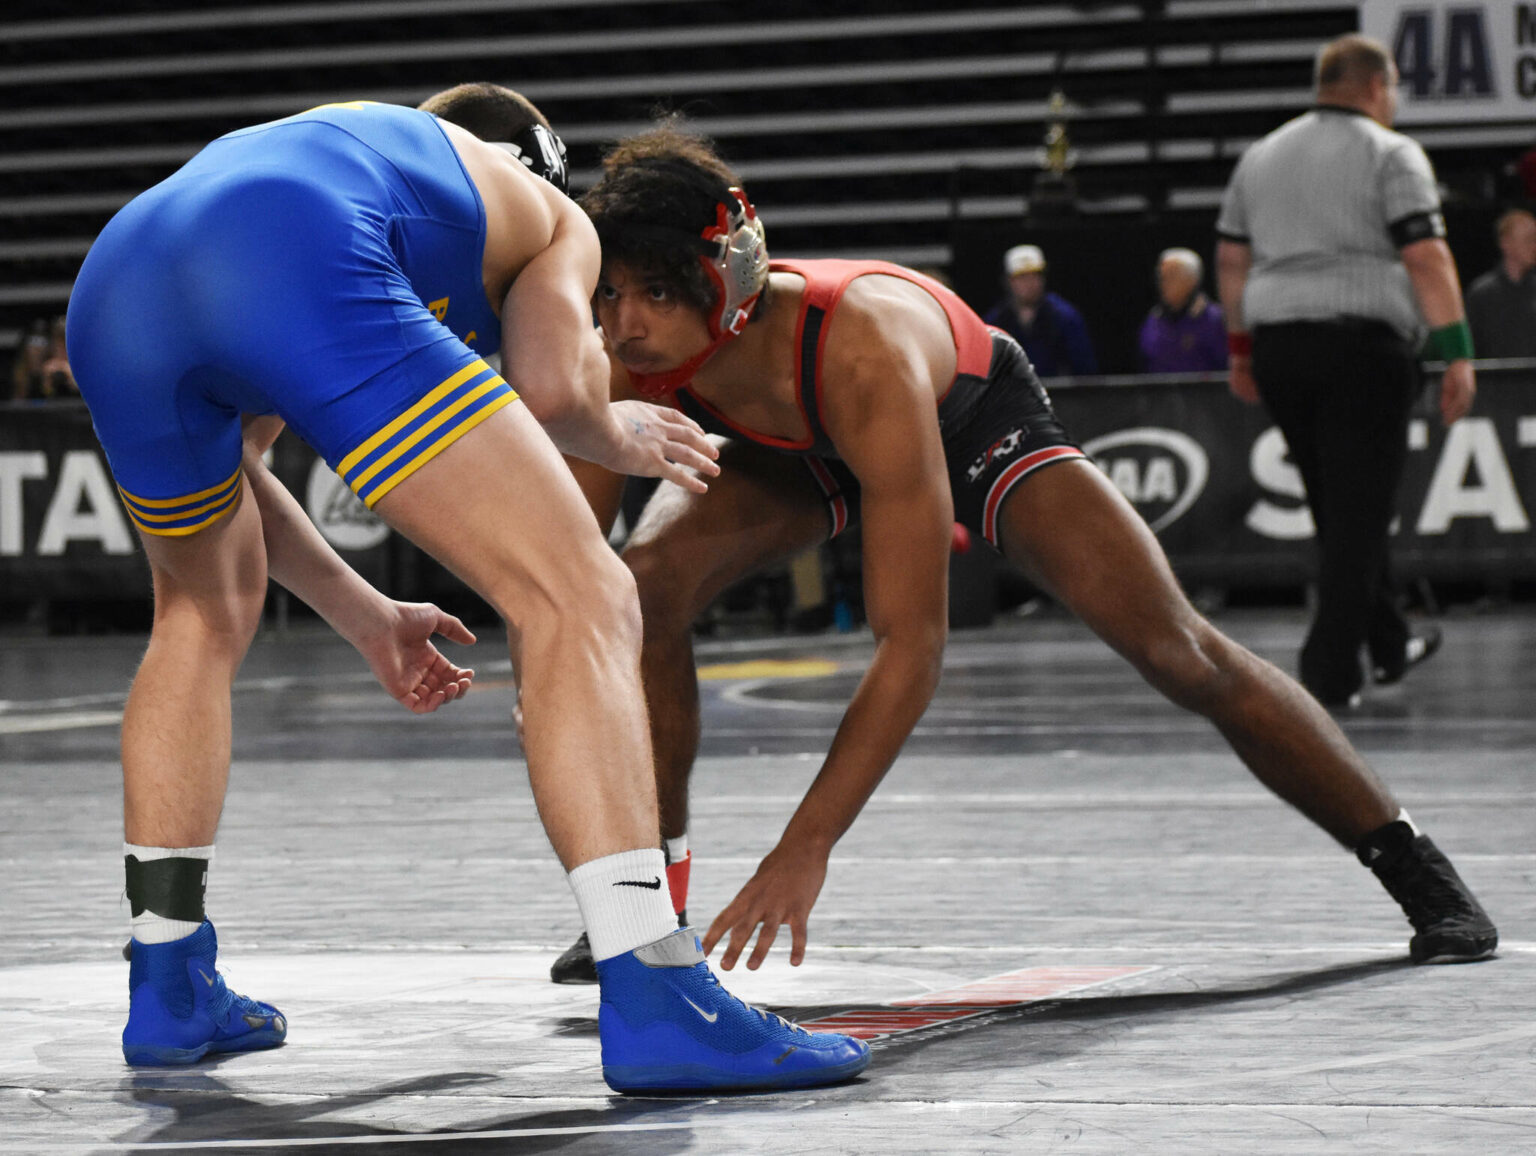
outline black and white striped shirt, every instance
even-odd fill
[[[1357,317],[1384,321],[1409,340],[1418,341],[1425,328],[1399,248],[1419,239],[1445,236],[1433,169],[1418,143],[1354,110],[1324,104],[1292,120],[1251,145],[1241,157],[1226,189],[1217,225],[1219,236],[1251,245],[1252,263],[1243,296],[1243,318],[1249,328],[1281,322]]]

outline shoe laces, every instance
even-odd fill
[[[1414,926],[1421,930],[1444,919],[1471,914],[1463,890],[1434,863],[1420,860],[1413,863],[1396,883],[1393,892]]]
[[[223,967],[215,964],[213,970],[213,981],[208,999],[207,1010],[211,1018],[222,1026],[227,1026],[237,1017],[246,1014],[246,1008],[250,1009],[251,1014],[259,1014],[261,1010],[256,1001],[240,994],[230,987]]]
[[[725,988],[712,970],[706,969],[710,984],[747,1010],[756,1014],[766,1023],[777,1023],[781,1028],[810,1036],[809,1030],[775,1013],[769,1012],[747,1002]]]
[[[208,999],[208,1009],[213,1018],[221,1022],[227,1020],[236,998],[226,981],[223,970],[216,965],[214,966],[212,989]]]

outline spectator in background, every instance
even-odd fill
[[[18,401],[45,400],[48,396],[44,368],[49,352],[49,340],[46,325],[42,320],[37,320],[30,327],[13,361],[11,400]]]
[[[1496,232],[1502,259],[1496,266],[1475,280],[1467,292],[1466,309],[1476,355],[1483,358],[1536,358],[1536,217],[1524,209],[1513,209],[1504,213],[1497,221]]]
[[[50,329],[46,355],[41,367],[41,371],[47,396],[56,399],[79,397],[79,392],[70,367],[66,345],[66,319],[62,314],[53,319]]]
[[[1186,248],[1169,248],[1160,253],[1157,265],[1159,304],[1153,307],[1142,325],[1139,342],[1142,371],[1148,373],[1180,373],[1222,371],[1227,368],[1227,345],[1223,311],[1202,290],[1203,262],[1195,252]]]
[[[1022,244],[1009,249],[1004,255],[1004,268],[1009,293],[983,316],[986,323],[1006,331],[1020,343],[1037,373],[1041,377],[1088,375],[1099,372],[1085,321],[1077,309],[1063,298],[1046,290],[1046,263],[1041,249],[1034,245]]]

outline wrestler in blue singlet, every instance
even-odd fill
[[[130,516],[146,532],[171,536],[194,533],[234,509],[240,492],[241,414],[279,414],[370,507],[394,486],[516,395],[481,358],[498,350],[501,328],[481,283],[486,221],[479,195],[436,117],[415,109],[359,101],[325,107],[220,137],[169,178],[134,199],[109,222],[85,260],[69,304],[67,339],[73,368]]]

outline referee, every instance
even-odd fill
[[[1316,107],[1252,144],[1241,158],[1226,189],[1217,226],[1218,282],[1228,328],[1231,391],[1244,402],[1263,402],[1283,433],[1304,481],[1316,528],[1320,559],[1317,612],[1300,655],[1300,680],[1325,706],[1357,706],[1364,679],[1359,655],[1365,645],[1377,683],[1392,683],[1439,647],[1438,628],[1414,635],[1396,604],[1390,582],[1388,534],[1405,460],[1409,410],[1423,388],[1418,353],[1427,332],[1426,358],[1447,362],[1440,393],[1440,413],[1447,426],[1467,414],[1475,394],[1471,339],[1430,162],[1417,142],[1392,130],[1397,104],[1398,71],[1383,44],[1353,33],[1331,41],[1318,54],[1315,70]]]

